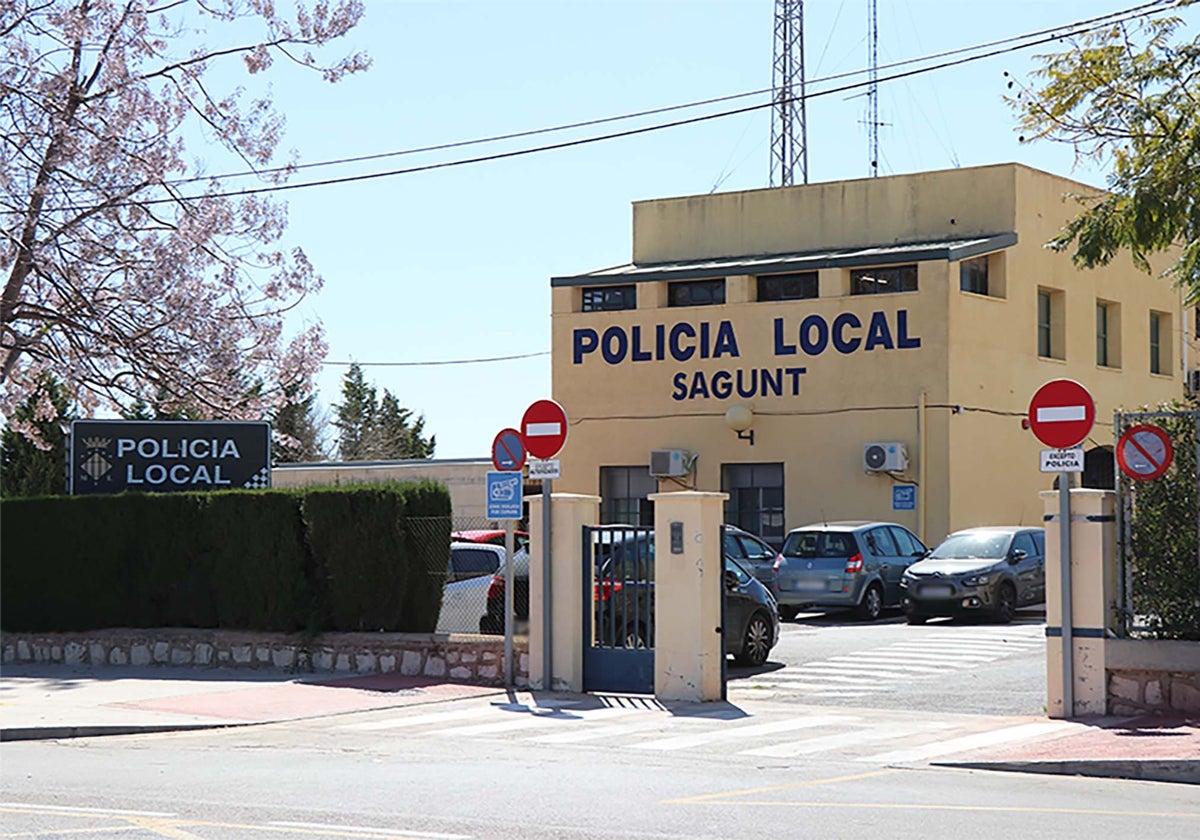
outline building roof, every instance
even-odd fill
[[[627,264],[576,275],[551,277],[551,285],[555,287],[688,279],[732,275],[757,275],[817,270],[822,268],[875,266],[909,262],[938,260],[957,261],[1011,247],[1017,243],[1017,233],[1007,232],[987,236],[926,242],[916,242],[792,253],[718,258],[648,264]]]

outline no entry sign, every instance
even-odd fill
[[[1134,425],[1120,436],[1117,447],[1116,456],[1121,470],[1133,479],[1146,481],[1159,478],[1167,471],[1173,459],[1173,446],[1167,433],[1159,427],[1147,424]]]
[[[520,431],[527,451],[536,458],[545,459],[553,458],[561,449],[567,436],[567,419],[564,409],[556,402],[547,398],[533,402],[526,410],[522,419]]]
[[[1030,403],[1028,413],[1029,427],[1040,441],[1055,449],[1068,449],[1084,441],[1092,429],[1095,418],[1095,402],[1085,387],[1073,380],[1060,379],[1048,382],[1038,389]]]

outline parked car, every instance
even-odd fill
[[[478,623],[479,632],[483,634],[505,634],[504,607],[506,580],[503,567],[489,580],[486,592],[486,608]],[[523,633],[527,630],[529,610],[529,554],[526,547],[514,552],[513,560],[514,584],[513,594],[514,606],[515,633]]]
[[[1045,602],[1045,537],[1043,528],[1012,526],[991,526],[961,530],[950,535],[924,559],[908,568],[901,579],[904,610],[909,624],[922,624],[931,616],[985,615],[1001,623],[1011,622],[1017,608]]]
[[[462,542],[473,542],[504,546],[506,538],[506,531],[502,529],[468,529],[451,532],[452,540]],[[514,551],[528,547],[529,536],[526,531],[514,531]]]
[[[802,607],[853,609],[860,620],[875,621],[885,608],[901,606],[901,579],[905,570],[928,553],[926,546],[906,528],[895,523],[876,521],[845,521],[813,524],[788,532],[774,568],[775,578],[773,593],[778,603],[781,618],[791,621]]]
[[[477,633],[481,617],[486,613],[488,588],[494,575],[503,566],[505,551],[503,546],[471,542],[451,542],[447,576],[436,631],[444,633],[456,632]]]
[[[645,647],[652,640],[655,590],[655,542],[652,530],[614,526],[608,529],[594,531],[596,550],[607,555],[601,562],[594,589],[596,635],[611,647],[630,648]],[[779,620],[775,601],[769,590],[745,568],[726,553],[724,558],[724,651],[742,663],[757,666],[764,663],[779,637]]]
[[[774,565],[779,555],[775,548],[762,539],[738,527],[727,524],[723,526],[723,550],[725,556],[733,559],[753,574],[755,578],[770,590],[773,586],[775,578]]]

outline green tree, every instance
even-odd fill
[[[1087,268],[1108,264],[1120,250],[1128,248],[1137,267],[1150,271],[1149,256],[1181,245],[1181,256],[1164,273],[1200,299],[1200,38],[1176,44],[1173,37],[1182,22],[1177,16],[1114,25],[1070,40],[1071,50],[1038,57],[1043,66],[1035,73],[1042,85],[1008,100],[1018,113],[1023,142],[1044,138],[1073,145],[1077,161],[1087,159],[1111,164],[1107,193],[1074,196],[1086,209],[1048,244],[1057,251],[1072,250],[1073,262]],[[1176,7],[1191,5],[1196,0],[1182,0]]]
[[[317,397],[315,393],[300,397],[298,388],[285,388],[286,402],[275,412],[272,423],[273,435],[272,453],[275,463],[294,463],[319,461],[328,458],[323,433],[324,423],[317,406]]]
[[[16,408],[0,436],[0,495],[7,497],[22,497],[65,494],[65,481],[67,437],[60,424],[69,422],[74,416],[66,386],[52,375],[45,375],[37,389]]]
[[[336,419],[333,424],[339,432],[338,449],[342,461],[420,459],[433,457],[436,444],[435,436],[423,437],[424,415],[413,418],[412,411],[402,407],[397,398],[385,389],[381,398],[377,394],[376,388],[365,380],[360,365],[352,364],[343,379],[342,402],[335,406]]]

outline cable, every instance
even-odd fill
[[[517,157],[585,145],[709,121],[772,107],[778,103],[773,99],[766,102],[720,112],[601,135],[505,152],[397,169],[288,184],[276,184],[190,196],[151,198],[138,201],[113,202],[109,207],[150,206],[216,198],[231,198],[359,182]],[[1092,30],[1085,29],[990,52],[880,77],[875,82],[886,82],[947,68],[1027,48]],[[792,97],[786,101],[817,98],[857,89],[871,84],[870,80]],[[1145,5],[1121,13],[1129,16],[1118,22],[1106,16],[1106,23],[1123,22],[1152,14],[1153,9],[1141,12]],[[47,208],[47,212],[83,212],[94,208],[90,206],[68,206],[56,208]],[[1169,0],[1157,0],[1147,6],[1158,7]],[[0,211],[10,213],[19,211]]]
[[[198,182],[299,171],[305,169],[354,163],[459,148],[570,130],[694,108],[773,92],[772,87],[757,90],[577,122],[461,141],[456,141],[414,148],[269,168],[165,181],[167,185],[177,186]],[[887,70],[1026,40],[1062,30],[1090,26],[1106,25],[1113,18],[1170,4],[1175,0],[1153,0],[1144,4],[1097,17],[1006,38],[881,65],[878,69]],[[813,85],[849,78],[867,73],[869,69],[859,69],[812,80],[808,84]],[[1067,37],[1073,33],[1065,33],[1054,37]]]
[[[322,361],[321,365],[340,366],[346,366],[357,365],[361,367],[372,366],[431,366],[485,363],[523,359],[550,355],[549,350],[530,353],[506,356],[468,359],[409,362],[388,361],[380,362],[339,361]]]

